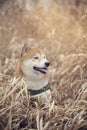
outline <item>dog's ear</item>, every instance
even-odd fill
[[[29,52],[30,49],[28,45],[25,43],[22,49],[21,53],[21,57],[25,55]]]

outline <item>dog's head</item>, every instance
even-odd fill
[[[43,77],[45,75],[49,74],[49,67],[50,63],[47,59],[45,55],[42,51],[43,50],[41,50],[37,48],[30,48],[25,44],[23,48],[22,49],[20,58],[18,63],[17,66],[16,70],[16,74],[22,76],[20,75],[27,76],[25,77],[32,79],[30,78],[35,78],[35,79]]]

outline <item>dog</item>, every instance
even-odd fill
[[[50,72],[49,71],[50,62],[47,59],[45,55],[41,49],[37,48],[29,48],[27,44],[25,44],[22,49],[21,54],[17,63],[16,70],[16,77],[24,77],[25,82],[27,86],[27,89],[31,96],[31,97],[35,97],[36,99],[36,97],[41,98],[41,99],[44,103],[46,106],[50,106],[51,100],[51,89],[49,81]]]

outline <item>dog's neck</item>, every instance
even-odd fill
[[[27,88],[30,89],[34,90],[38,90],[46,86],[48,83],[49,82],[48,79],[44,78],[37,81],[38,80],[32,80],[32,81],[28,79],[25,78]]]

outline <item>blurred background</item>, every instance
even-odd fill
[[[25,43],[27,43],[31,46],[37,45],[41,47],[46,49],[50,49],[50,50],[52,54],[56,53],[56,55],[60,54],[81,53],[86,53],[87,51],[87,0],[0,0],[0,57],[8,57],[14,51],[19,51],[20,47]]]
[[[40,129],[49,130],[87,130],[87,0],[0,0],[0,130],[30,130],[28,129],[36,130],[38,125],[37,117],[41,125]],[[36,108],[31,104],[27,94],[23,79],[15,81],[15,69],[16,63],[22,47],[26,42],[30,47],[34,47],[34,46],[42,48],[46,53],[51,64],[50,70],[51,74],[52,94],[52,100],[55,101],[56,106],[52,105],[49,110],[45,109],[42,104],[40,111],[41,112],[37,111],[38,106],[35,100],[35,104]]]

